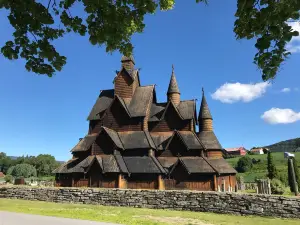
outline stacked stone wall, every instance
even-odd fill
[[[230,193],[181,191],[139,190],[115,189],[72,188],[39,188],[17,187],[13,187],[0,187],[0,198],[8,198],[54,202],[67,203],[98,204],[108,206],[124,206],[144,208],[164,209],[209,212],[228,214],[252,215],[293,218],[300,218],[300,198],[264,195],[257,195]]]

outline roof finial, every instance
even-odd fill
[[[204,96],[204,88],[202,86],[202,93]]]
[[[172,73],[174,73],[174,64],[172,64]]]

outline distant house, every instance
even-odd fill
[[[247,154],[247,150],[243,147],[237,147],[235,148],[227,148],[225,149],[226,153],[230,155],[243,156]]]
[[[0,172],[0,178],[3,178],[5,176],[3,172]]]
[[[264,154],[264,148],[252,148],[250,151],[251,153],[256,154]]]

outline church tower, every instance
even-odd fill
[[[199,131],[198,136],[201,141],[205,147],[206,151],[206,156],[209,158],[222,158],[223,156],[223,149],[214,133],[213,128],[213,119],[206,100],[204,92],[204,90],[202,87],[202,99],[198,118],[199,126]]]
[[[174,71],[174,67],[172,64],[172,73],[169,85],[167,94],[168,100],[168,101],[172,101],[176,107],[180,102],[180,93],[177,82]]]

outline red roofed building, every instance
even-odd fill
[[[6,176],[2,173],[4,172],[0,172],[0,178],[2,178]]]
[[[243,156],[247,154],[247,150],[243,147],[238,147],[234,148],[227,148],[225,149],[228,154],[231,155],[238,155]]]

